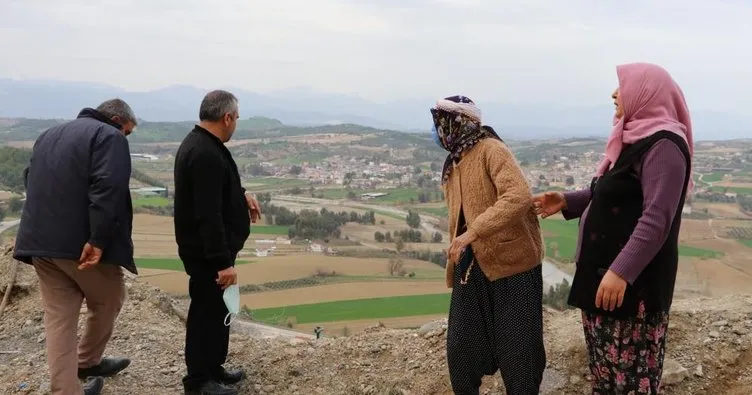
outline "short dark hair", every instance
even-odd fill
[[[222,90],[215,90],[206,94],[201,103],[199,113],[199,120],[204,121],[215,122],[220,121],[225,114],[238,111],[238,100],[232,93]]]
[[[115,98],[106,101],[99,105],[96,110],[106,117],[111,119],[116,116],[127,122],[131,122],[135,127],[138,123],[135,114],[129,105],[123,100],[119,98]]]

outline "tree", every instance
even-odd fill
[[[22,211],[24,203],[20,198],[16,197],[12,197],[9,201],[8,206],[8,210],[13,213],[17,213],[21,211]]]
[[[433,234],[432,241],[434,243],[441,243],[443,239],[442,233],[436,232]]]
[[[28,164],[31,156],[31,150],[14,148],[5,146],[7,147],[0,147],[0,185],[4,186],[8,190],[16,192],[20,192],[24,190],[24,170]]]
[[[565,183],[567,186],[571,186],[575,184],[575,181],[573,177],[572,176],[568,176],[565,181]]]
[[[406,222],[411,228],[415,229],[419,228],[421,223],[421,219],[418,213],[414,211],[410,210],[409,210],[407,215]]]
[[[570,291],[570,286],[569,282],[565,279],[563,279],[562,283],[556,284],[556,286],[551,286],[546,294],[544,292],[543,299],[543,304],[547,305],[556,309],[561,310],[571,309],[567,302]]]
[[[405,276],[404,264],[403,259],[398,255],[389,259],[388,266],[388,271],[391,276]]]
[[[353,180],[354,180],[355,174],[354,172],[350,172],[346,173],[343,179],[343,185],[347,188],[349,188]]]
[[[385,235],[382,233],[378,231],[376,233],[375,231],[374,237],[375,241],[381,243],[385,241]]]
[[[397,250],[397,254],[389,260],[388,265],[388,271],[391,277],[392,276],[398,275],[403,277],[406,273],[403,267],[404,263],[401,254],[405,247],[404,243],[401,238],[398,238],[395,244],[395,249]]]
[[[405,244],[402,238],[397,238],[396,242],[395,243],[395,249],[396,249],[398,254],[402,252],[404,250],[405,246]]]
[[[267,176],[271,174],[267,171],[267,170],[260,166],[256,164],[252,164],[254,165],[250,165],[249,172],[252,176]]]
[[[549,248],[550,248],[553,254],[556,259],[560,258],[560,256],[559,247],[557,242],[550,242],[549,244]]]
[[[257,200],[259,203],[260,204],[267,204],[271,202],[271,193],[269,192],[265,193],[263,193],[257,194]]]
[[[294,175],[296,176],[301,174],[303,170],[301,166],[295,165],[293,165],[289,170],[289,174]]]

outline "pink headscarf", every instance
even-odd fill
[[[691,122],[688,108],[682,91],[666,70],[659,66],[646,63],[633,63],[617,66],[617,74],[619,82],[619,95],[623,110],[623,116],[619,119],[614,118],[614,125],[606,147],[606,157],[598,167],[597,175],[602,175],[606,170],[610,169],[617,160],[622,150],[624,144],[633,144],[662,130],[670,131],[682,137],[687,143],[691,159],[694,147]],[[690,175],[688,191],[692,190],[693,182]]]

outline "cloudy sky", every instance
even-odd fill
[[[564,0],[221,0],[0,0],[0,78],[65,80],[103,82],[133,90],[148,90],[175,84],[188,84],[204,88],[232,86],[262,93],[304,86],[320,91],[355,94],[378,101],[407,98],[436,97],[461,91],[479,101],[592,105],[606,102],[615,83],[614,65],[632,61],[656,62],[667,68],[682,85],[692,107],[724,111],[747,112],[752,105],[752,43],[752,1],[734,0]]]

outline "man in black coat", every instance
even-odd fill
[[[250,233],[250,222],[256,220],[260,213],[256,200],[242,188],[239,173],[233,157],[224,144],[233,136],[239,115],[237,98],[229,92],[218,90],[207,93],[201,104],[199,114],[200,123],[185,137],[176,154],[174,170],[175,187],[174,218],[175,232],[179,255],[189,276],[189,292],[191,300],[187,320],[185,354],[187,373],[183,380],[185,395],[235,395],[238,391],[230,386],[242,380],[245,374],[240,370],[228,371],[222,366],[226,361],[229,339],[229,326],[224,324],[228,310],[223,299],[223,290],[238,282],[234,266],[236,258]]]
[[[126,293],[122,268],[137,274],[133,258],[132,229],[132,208],[129,184],[131,165],[129,146],[126,138],[136,126],[137,120],[129,105],[120,99],[112,99],[101,104],[97,109],[84,108],[75,120],[51,128],[41,134],[34,145],[30,163],[25,171],[26,199],[19,225],[14,252],[14,259],[33,265],[38,276],[43,304],[48,364],[52,394],[98,394],[103,386],[103,377],[115,375],[131,363],[127,358],[103,357],[104,350],[112,334],[115,320],[123,304]],[[87,308],[86,328],[80,342],[76,341],[79,312],[85,297]],[[79,379],[91,377],[83,387]]]

